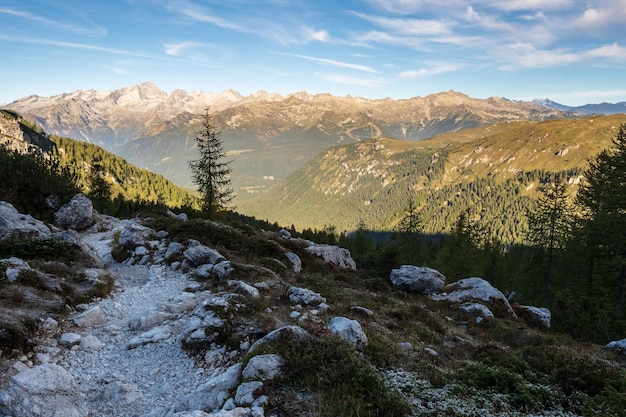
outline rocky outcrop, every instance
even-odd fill
[[[611,342],[606,345],[607,348],[616,350],[619,353],[626,356],[626,338],[625,338],[618,341],[613,341]]]
[[[517,315],[519,317],[532,326],[541,327],[546,329],[550,328],[551,324],[551,312],[548,308],[544,308],[531,306],[527,306],[516,304],[511,304],[511,306]]]
[[[516,317],[516,315],[504,294],[493,286],[487,281],[481,278],[475,277],[460,280],[450,284],[443,288],[441,294],[434,294],[430,296],[433,300],[458,302],[467,301],[482,301],[491,303],[497,306],[501,306],[507,316]]]
[[[342,268],[356,270],[357,268],[356,263],[352,258],[349,250],[332,245],[321,244],[317,244],[313,242],[307,242],[310,244],[305,249],[308,253],[322,258],[326,262]]]
[[[405,291],[416,292],[427,294],[433,294],[439,291],[443,286],[445,282],[445,276],[433,269],[426,267],[420,267],[409,265],[403,265],[398,269],[393,269],[390,275],[390,279],[394,286]]]
[[[29,238],[38,238],[49,237],[51,233],[50,228],[40,221],[27,214],[22,214],[17,211],[13,205],[7,202],[0,201],[0,240],[5,240]]]
[[[74,379],[65,369],[57,365],[48,363],[27,369],[10,378],[5,390],[0,393],[0,411],[5,414],[13,416],[44,417],[56,416],[73,417],[86,417],[90,414],[88,408],[82,396],[78,393]]]
[[[93,217],[94,215],[93,204],[90,199],[89,199],[82,194],[77,194],[66,204],[61,207],[53,216],[53,223],[58,227],[65,229],[71,229],[79,231],[83,230],[91,226],[94,222]]]

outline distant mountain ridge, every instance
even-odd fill
[[[626,113],[626,102],[610,103],[605,102],[596,104],[588,104],[580,106],[569,106],[558,103],[548,99],[534,99],[531,103],[541,106],[567,112],[571,112],[586,115],[598,114],[603,115],[608,115]]]
[[[31,96],[6,105],[51,133],[94,143],[123,157],[130,162],[163,175],[183,186],[192,187],[187,162],[196,158],[193,138],[200,125],[200,115],[209,105],[215,126],[221,131],[225,150],[233,160],[232,183],[240,201],[264,191],[324,150],[341,143],[352,143],[372,138],[388,137],[416,141],[438,134],[506,121],[526,120],[537,121],[577,115],[525,102],[520,103],[497,97],[477,99],[452,91],[400,100],[386,99],[373,100],[360,97],[338,97],[327,94],[312,95],[303,91],[285,96],[261,91],[246,97],[230,89],[218,94],[177,90],[168,94],[150,82],[108,92],[79,91],[47,98]]]

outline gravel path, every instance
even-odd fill
[[[90,347],[85,343],[67,351],[58,363],[73,375],[81,392],[85,395],[93,416],[107,416],[126,417],[143,416],[157,409],[169,409],[176,400],[192,391],[206,379],[205,371],[196,367],[193,361],[182,349],[177,336],[185,321],[177,315],[159,325],[170,330],[172,336],[157,343],[149,343],[129,350],[128,342],[143,330],[130,331],[129,324],[131,320],[193,298],[192,294],[183,291],[192,281],[184,275],[164,266],[132,266],[115,263],[110,256],[110,244],[114,231],[85,235],[83,239],[98,253],[116,279],[117,290],[108,298],[92,303],[89,307],[98,307],[106,314],[104,322],[88,328],[80,328],[72,324],[63,331],[79,333],[83,341],[90,340],[94,346]]]

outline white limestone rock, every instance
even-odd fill
[[[27,214],[22,214],[17,211],[12,204],[4,201],[0,201],[0,240],[4,240],[28,238],[42,238],[49,237],[51,233],[50,228],[40,221]]]
[[[202,244],[195,240],[191,239],[190,238],[187,249],[182,253],[191,266],[196,267],[205,264],[209,264],[213,265],[226,260],[219,252]]]
[[[443,286],[445,282],[445,276],[433,269],[426,267],[421,267],[410,265],[403,265],[398,269],[393,269],[390,275],[390,279],[394,286],[402,290],[427,294],[433,294],[439,291]]]
[[[343,317],[334,317],[329,323],[327,327],[333,334],[337,335],[351,344],[358,347],[367,345],[368,341],[367,337],[363,331],[361,325],[358,321]]]
[[[64,205],[57,211],[53,214],[53,223],[54,225],[63,229],[71,229],[79,231],[86,229],[92,225],[94,221],[93,218],[93,204],[91,200],[82,194],[79,193],[72,198],[68,203]]]
[[[87,417],[90,411],[84,399],[78,391],[73,378],[64,368],[54,364],[48,363],[26,369],[10,378],[5,388],[0,394],[0,413],[12,416],[45,417],[57,416],[70,417]]]
[[[251,358],[242,373],[243,380],[255,380],[264,381],[271,380],[281,375],[284,361],[280,355],[276,354],[266,354],[260,355]]]
[[[326,302],[326,299],[319,294],[311,290],[305,288],[295,287],[290,287],[286,294],[292,303],[297,304],[303,304],[308,305],[324,303]]]
[[[326,262],[342,268],[356,270],[357,268],[356,263],[352,258],[349,250],[347,249],[332,245],[320,244],[309,242],[309,246],[305,248],[306,251],[321,258]]]
[[[497,305],[502,305],[505,309],[508,315],[513,317],[517,317],[506,297],[502,292],[495,288],[487,281],[481,278],[475,277],[460,280],[446,286],[441,294],[434,294],[429,297],[438,301],[447,301],[458,302],[465,301],[480,300],[493,303]]]
[[[211,379],[191,393],[178,400],[175,406],[175,412],[194,410],[213,410],[221,408],[227,399],[231,396],[231,392],[238,386],[240,381],[242,364],[238,363],[228,368],[221,374]]]
[[[150,240],[155,231],[145,226],[135,223],[130,223],[120,232],[119,239],[119,244],[123,247],[129,250],[135,250],[137,247],[146,245]]]

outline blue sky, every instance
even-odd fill
[[[0,104],[33,94],[49,96],[80,89],[113,90],[150,80],[167,93],[179,88],[188,91],[220,92],[231,88],[245,95],[261,90],[285,94],[301,91],[379,98],[410,98],[452,89],[479,98],[497,96],[520,100],[546,97],[568,105],[626,101],[626,0],[271,0],[265,1],[243,0],[0,0]]]

